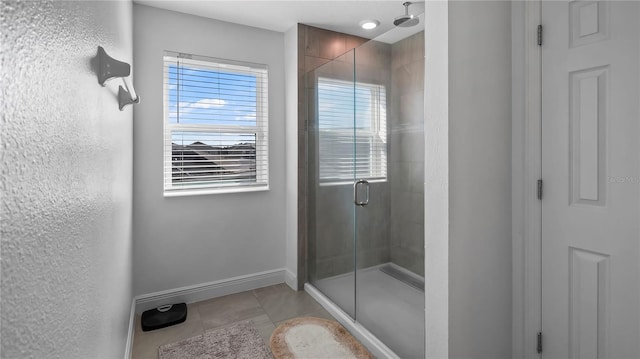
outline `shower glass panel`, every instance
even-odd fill
[[[394,30],[401,32],[407,29],[397,28],[387,33],[386,41],[372,40],[355,49],[355,76],[356,88],[361,84],[377,88],[366,94],[356,91],[355,99],[356,113],[355,118],[356,142],[369,145],[355,147],[355,162],[360,165],[370,165],[370,198],[367,206],[356,206],[356,320],[402,358],[417,358],[424,357],[424,210],[424,126],[424,31],[406,37],[401,34],[394,34]]]
[[[360,324],[401,358],[424,358],[424,153],[424,32],[417,28],[396,28],[307,73],[305,79],[307,113],[308,269],[310,283],[356,322]]]
[[[308,119],[307,142],[309,156],[307,165],[308,175],[308,263],[309,281],[351,317],[355,319],[355,209],[353,191],[356,178],[355,149],[357,145],[354,139],[355,126],[354,121],[355,105],[354,90],[354,51],[352,50],[330,62],[306,74],[305,80]],[[325,278],[335,278],[333,282],[327,283]]]

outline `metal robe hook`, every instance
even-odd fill
[[[98,46],[98,60],[99,64],[98,75],[98,81],[100,85],[105,86],[105,82],[115,77],[119,77],[123,79],[124,87],[119,86],[118,96],[119,108],[122,111],[125,106],[132,104],[136,104],[140,102],[140,98],[136,93],[132,83],[130,81],[131,66],[127,63],[119,61],[109,56],[102,46]]]

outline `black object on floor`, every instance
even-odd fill
[[[184,302],[179,304],[167,305],[152,309],[143,312],[141,318],[142,331],[148,331],[163,328],[184,322],[187,317],[187,306]]]

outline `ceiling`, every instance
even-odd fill
[[[376,1],[360,0],[345,1],[329,0],[320,1],[310,0],[271,1],[265,0],[251,1],[239,0],[233,1],[209,0],[134,0],[136,3],[169,10],[275,31],[283,32],[291,28],[298,23],[302,23],[313,26],[367,38],[374,38],[394,28],[393,19],[404,14],[403,0],[380,0]],[[419,25],[409,28],[396,28],[397,36],[386,36],[382,41],[393,42],[424,29],[424,20]],[[359,21],[373,19],[380,21],[380,26],[373,30],[364,30],[359,25]],[[413,3],[410,7],[410,13],[417,15],[424,12],[424,0],[420,0]]]

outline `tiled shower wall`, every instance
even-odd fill
[[[391,45],[391,77],[390,156],[388,167],[391,190],[391,232],[390,241],[391,261],[424,277],[424,104],[424,31]]]
[[[309,176],[307,185],[308,241],[309,275],[313,280],[354,271],[354,233],[357,237],[358,268],[389,262],[390,212],[390,191],[388,182],[371,183],[370,206],[354,208],[352,183],[317,186],[315,170],[317,156],[314,131],[311,129],[304,142],[309,153],[305,174]],[[355,81],[372,84],[381,84],[390,89],[391,46],[387,44],[325,30],[301,25],[298,36],[305,37],[304,73],[314,70],[307,80],[302,79],[306,90],[307,109],[301,116],[315,117],[315,85],[313,81],[315,75],[348,81]],[[350,50],[359,45],[355,52]],[[354,218],[354,210],[359,211]]]
[[[424,32],[419,33],[392,45],[303,25],[299,25],[299,186],[299,258],[303,259],[299,264],[301,268],[308,268],[310,278],[319,279],[352,271],[354,264],[353,233],[356,224],[358,267],[363,268],[391,261],[420,275],[424,274],[423,181],[424,164],[423,124]],[[305,74],[314,69],[323,75],[345,80],[353,80],[353,71],[358,82],[383,84],[387,87],[388,155],[388,182],[371,184],[371,201],[369,206],[358,209],[355,221],[352,199],[352,184],[317,187],[315,181],[314,138],[305,134],[307,113],[314,115],[314,84],[305,82]],[[311,151],[312,157],[307,158],[307,150]],[[332,64],[324,65],[335,59]],[[308,258],[308,265],[303,261]]]
[[[308,230],[307,210],[308,204],[307,181],[307,155],[306,120],[307,112],[305,74],[310,71],[324,64],[367,41],[367,39],[322,29],[298,23],[298,271],[297,275],[299,287],[302,288],[308,277],[307,270],[307,257],[312,258],[313,252],[307,256],[308,246],[307,234]]]

